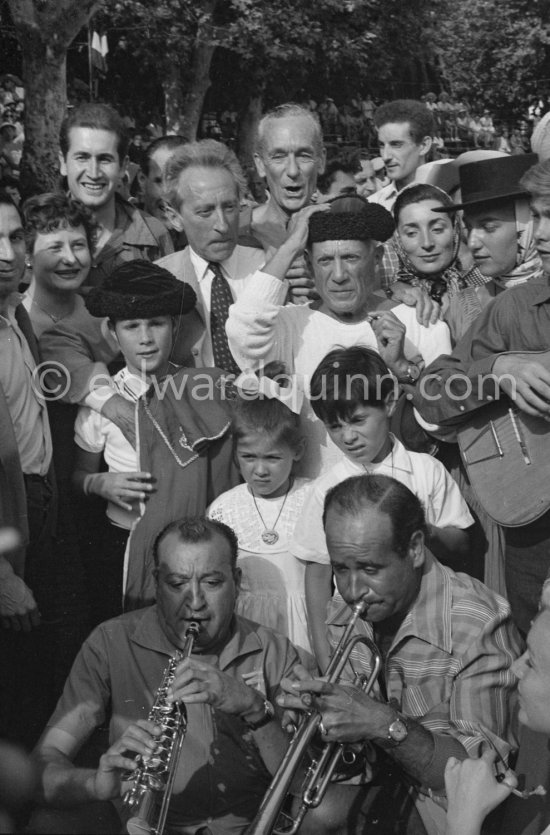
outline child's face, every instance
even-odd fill
[[[164,370],[171,353],[173,338],[173,325],[171,316],[158,316],[153,318],[120,320],[116,322],[112,329],[117,340],[129,370],[136,375],[145,376]]]
[[[276,441],[266,433],[260,432],[253,432],[238,440],[236,451],[237,461],[242,475],[254,495],[274,498],[284,495],[289,486],[289,481],[294,462],[300,459],[303,450],[294,451],[288,445]]]
[[[378,463],[388,454],[391,448],[391,443],[389,435],[389,415],[392,407],[388,404],[380,406],[373,406],[369,405],[357,406],[348,420],[338,419],[333,423],[324,423],[329,435],[338,448],[349,458],[360,464]]]

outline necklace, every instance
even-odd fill
[[[54,314],[45,309],[42,305],[33,298],[31,298],[31,303],[35,306],[51,319],[54,324],[56,324],[62,319],[66,317],[66,316],[70,314],[66,312],[61,314]]]
[[[290,480],[288,488],[286,492],[280,509],[272,528],[268,529],[259,509],[253,492],[251,492],[255,508],[261,521],[264,526],[264,530],[261,534],[261,538],[264,543],[268,545],[275,545],[279,539],[279,535],[275,530],[285,505],[292,485],[292,480]]]

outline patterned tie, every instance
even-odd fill
[[[240,370],[231,353],[228,343],[225,326],[228,315],[229,308],[233,301],[230,287],[218,263],[209,263],[209,268],[214,275],[211,288],[211,308],[210,317],[211,337],[214,361],[215,366],[230,373],[239,374]]]

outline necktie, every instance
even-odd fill
[[[212,347],[215,366],[231,373],[239,374],[240,370],[233,357],[230,350],[225,329],[225,325],[228,315],[229,308],[233,301],[230,287],[218,263],[209,263],[209,268],[213,274],[213,279],[211,289],[211,300],[210,323]]]

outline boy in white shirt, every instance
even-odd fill
[[[441,463],[429,455],[408,451],[390,432],[390,421],[399,391],[398,384],[377,352],[361,345],[330,351],[311,376],[310,403],[317,417],[322,420],[331,439],[346,457],[313,482],[290,544],[290,553],[307,563],[305,585],[309,625],[316,656],[321,669],[325,669],[328,662],[328,648],[325,625],[325,609],[331,595],[331,569],[322,520],[325,496],[330,488],[350,477],[372,473],[388,475],[402,482],[421,500],[425,510],[429,534],[425,544],[439,560],[456,569],[458,560],[467,554],[469,543],[468,529],[474,521],[457,485]]]
[[[175,372],[177,368],[170,360],[173,346],[176,317],[193,310],[196,296],[192,288],[176,279],[166,270],[149,262],[135,260],[117,267],[102,286],[91,291],[86,298],[86,306],[93,316],[104,316],[108,313],[108,328],[119,345],[126,365],[111,378],[118,393],[135,403],[153,382]],[[104,611],[103,616],[114,616],[121,611],[124,552],[129,533],[139,514],[139,506],[155,489],[152,473],[138,471],[138,454],[117,425],[101,414],[86,406],[81,406],[75,422],[75,441],[78,449],[73,481],[77,489],[88,496],[95,495],[107,501],[107,523],[101,537],[100,554],[109,574],[101,579],[115,611]],[[108,471],[102,471],[102,457],[108,467]]]

